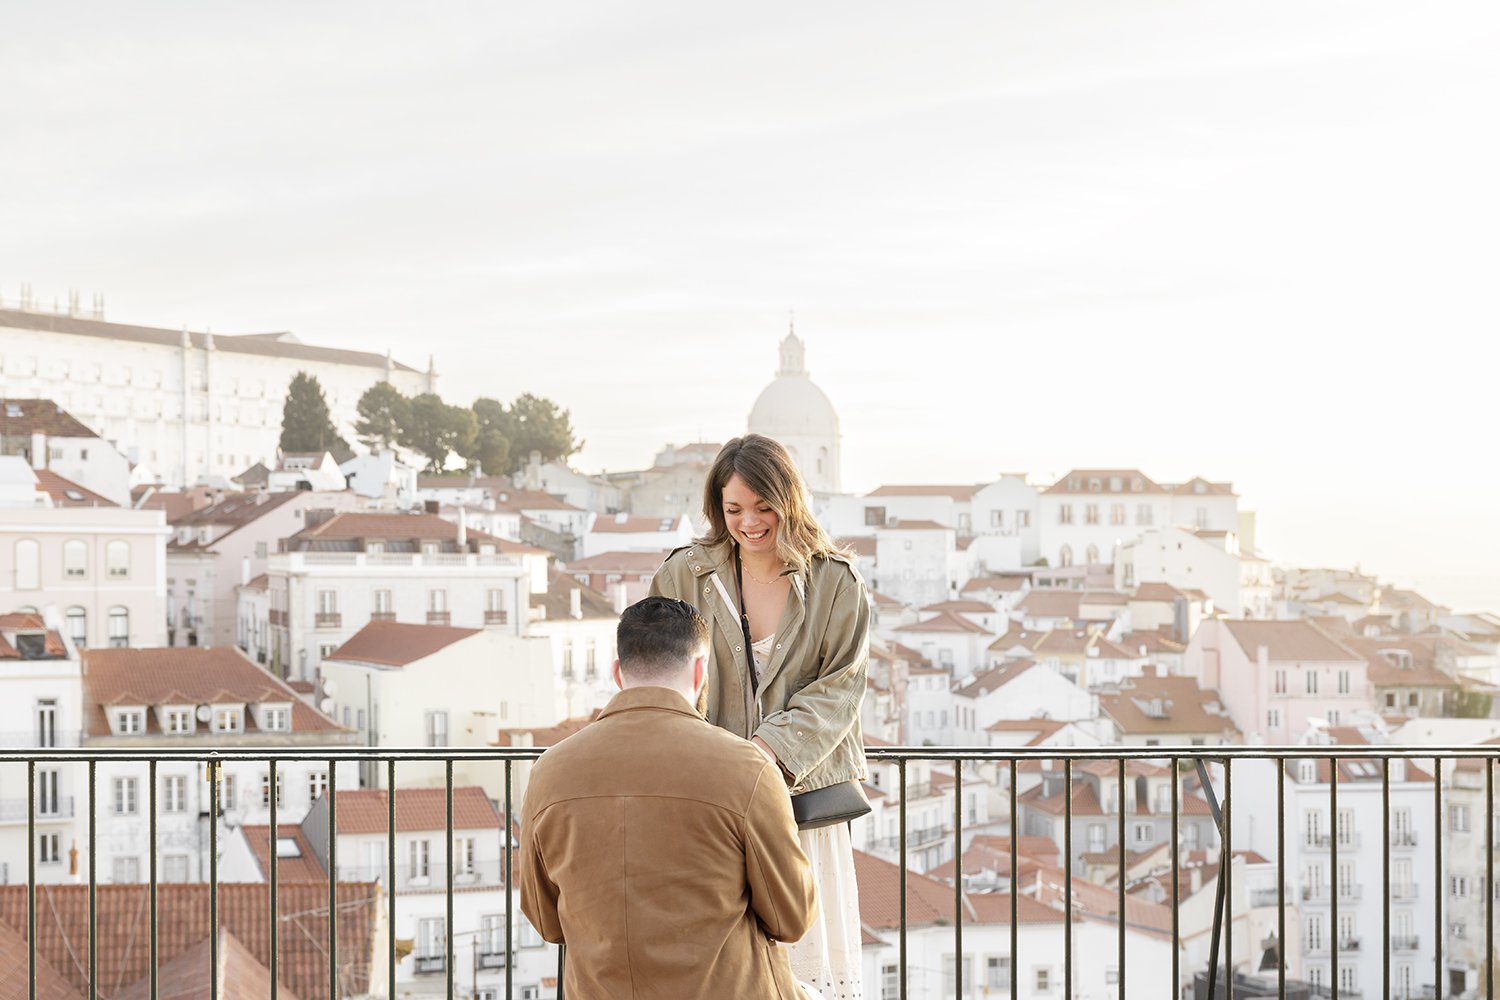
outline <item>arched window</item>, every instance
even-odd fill
[[[1090,564],[1098,563],[1099,559],[1099,551],[1096,544],[1089,544],[1086,550],[1086,562]]]
[[[829,455],[829,449],[826,447],[821,447],[818,452],[816,469],[819,475],[827,474],[827,470]]]
[[[74,606],[67,609],[65,617],[67,633],[76,648],[81,649],[87,647],[87,614],[86,609],[80,606]]]
[[[63,557],[64,577],[69,578],[84,578],[87,574],[87,563],[88,553],[86,543],[80,540],[69,540],[63,544]]]
[[[122,540],[115,540],[108,543],[106,549],[107,575],[112,578],[123,578],[129,576],[130,560],[130,553],[129,544]]]
[[[1073,555],[1071,546],[1065,544],[1060,548],[1059,559],[1059,566],[1064,567],[1073,565]]]
[[[31,539],[20,539],[15,544],[14,585],[16,589],[40,589],[40,564],[39,543]]]
[[[113,648],[126,648],[129,644],[129,610],[123,606],[113,606],[108,613],[108,630],[109,646]]]

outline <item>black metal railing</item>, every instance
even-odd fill
[[[1456,766],[1482,770],[1483,824],[1465,834],[1483,840],[1483,941],[1494,942],[1495,778],[1500,749],[1490,747],[1424,747],[1419,749],[1378,746],[1261,748],[1262,747],[874,748],[866,755],[874,762],[895,766],[896,786],[884,788],[900,822],[893,846],[903,860],[928,830],[952,838],[952,925],[939,921],[940,933],[951,934],[953,960],[941,987],[912,987],[910,880],[917,877],[905,864],[898,864],[895,997],[900,1000],[1033,995],[1042,974],[1023,988],[1024,970],[1017,964],[1022,926],[1021,895],[1033,895],[1061,916],[1061,997],[1116,995],[1125,1000],[1134,967],[1127,943],[1133,923],[1129,878],[1117,877],[1104,889],[1113,896],[1112,909],[1101,910],[1079,896],[1099,890],[1075,882],[1075,790],[1084,780],[1103,790],[1096,803],[1133,801],[1133,782],[1145,771],[1170,783],[1170,852],[1164,882],[1170,888],[1171,996],[1495,997],[1495,963],[1481,960],[1460,991],[1446,957],[1445,774]],[[207,944],[205,975],[209,979],[209,1000],[218,1000],[219,981],[206,970],[219,968],[222,932],[229,929],[269,970],[269,1000],[276,1000],[281,981],[305,1000],[342,1000],[346,996],[394,996],[401,984],[397,967],[409,959],[408,975],[444,976],[443,992],[449,998],[481,992],[481,972],[493,974],[495,996],[517,997],[517,956],[530,955],[534,966],[540,943],[519,918],[508,876],[513,870],[514,839],[497,829],[501,857],[497,875],[488,879],[493,863],[455,857],[454,766],[491,768],[499,776],[493,801],[507,831],[518,807],[515,772],[542,752],[535,748],[317,749],[225,748],[205,754],[201,749],[105,748],[0,750],[0,765],[24,764],[27,779],[27,873],[24,887],[25,950],[29,1000],[37,1000],[41,970],[54,977],[59,968],[89,1000],[99,1000],[99,767],[143,763],[147,771],[147,840],[152,844],[146,882],[139,887],[140,925],[129,929],[143,938],[147,958],[142,993],[160,1000],[162,892],[172,891],[171,906],[185,886],[163,886],[157,845],[159,835],[158,764],[191,762],[202,767],[204,780],[217,786],[225,763],[245,761],[267,764],[268,785],[278,782],[278,768],[297,763],[326,763],[331,782],[342,763],[381,777],[385,794],[384,865],[363,856],[353,868],[339,861],[339,794],[327,796],[321,843],[311,844],[323,871],[335,875],[309,887],[305,867],[294,880],[283,880],[277,796],[268,797],[271,842],[265,861],[263,923],[254,933],[242,926],[229,928],[220,907],[226,895],[237,896],[245,887],[221,883],[219,795],[205,795]],[[1379,780],[1380,810],[1387,830],[1392,816],[1393,763],[1431,782],[1431,866],[1424,872],[1403,859],[1400,880],[1393,873],[1392,846],[1413,846],[1417,837],[1406,834],[1370,838],[1381,849],[1380,871],[1355,870],[1356,885],[1341,885],[1340,854],[1357,850],[1353,838],[1336,836],[1315,846],[1329,879],[1315,883],[1325,890],[1331,918],[1317,942],[1331,966],[1308,983],[1290,980],[1284,947],[1264,952],[1275,959],[1272,970],[1259,952],[1236,962],[1233,932],[1220,932],[1236,925],[1234,814],[1237,809],[1259,824],[1274,817],[1276,890],[1252,889],[1247,904],[1277,906],[1275,941],[1288,942],[1288,913],[1299,887],[1288,878],[1288,838],[1300,840],[1300,817],[1288,816],[1287,772],[1310,761],[1324,776],[1356,763],[1365,781]],[[963,946],[973,910],[962,859],[974,827],[966,822],[966,764],[989,764],[1009,805],[1009,951],[1000,994],[979,982]],[[44,914],[48,923],[49,949],[61,919],[54,895],[70,887],[39,883],[39,867],[59,860],[55,840],[41,843],[39,826],[48,820],[40,805],[39,771],[69,764],[85,768],[86,945],[79,939],[64,938],[58,960],[39,958],[38,924]],[[403,871],[409,876],[412,866],[397,865],[397,802],[401,764],[441,765],[444,809],[431,831],[443,831],[445,850],[434,854],[426,877],[444,896],[441,910],[424,909],[425,919],[441,920],[441,932],[430,936],[412,935],[409,920],[398,933],[399,890]],[[1217,897],[1207,970],[1183,968],[1184,802],[1201,802],[1186,791],[1208,800],[1218,834]],[[1038,765],[1062,786],[1060,906],[1018,878],[1022,762]],[[954,769],[943,794],[952,796],[951,824],[908,828],[907,804],[915,782],[907,783],[909,764],[950,765]],[[455,898],[476,882],[503,887],[503,931],[455,928]],[[1406,922],[1395,932],[1391,903],[1425,894],[1431,900],[1433,937],[1428,952]],[[1340,906],[1359,903],[1362,888],[1381,899],[1379,927],[1364,925],[1350,934],[1340,921]],[[1253,775],[1254,766],[1274,767],[1274,803],[1235,800],[1235,782]],[[1114,955],[1103,954],[1095,943],[1080,962],[1074,930],[1084,920],[1114,924]],[[367,947],[366,956],[383,955],[385,967],[353,979],[354,956],[341,952],[341,927],[363,948],[383,929],[383,947]],[[288,967],[307,965],[305,951],[293,963],[286,949],[314,940],[327,979],[312,983],[282,978]],[[1129,872],[1127,821],[1132,814],[1117,808],[1106,814],[1118,873]],[[1342,779],[1308,781],[1298,801],[1305,806],[1309,794],[1325,796],[1328,817],[1338,817]],[[1341,988],[1341,972],[1379,952],[1380,984],[1366,980]],[[397,872],[397,892],[350,892],[350,884],[340,880],[349,873],[377,887],[386,872]],[[564,997],[564,950],[547,951],[557,998]],[[886,998],[887,983],[866,983],[866,995]],[[1412,954],[1428,971],[1412,978]],[[174,927],[172,947],[182,953],[181,929]],[[323,894],[318,906],[307,905],[309,891]],[[458,969],[471,968],[473,981],[458,978]],[[1399,979],[1393,970],[1393,956],[1402,962]],[[1056,991],[1051,971],[1046,974],[1046,988]],[[230,920],[241,920],[241,908],[232,909]],[[1144,967],[1136,976],[1160,974]]]

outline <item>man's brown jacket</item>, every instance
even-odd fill
[[[787,790],[779,771],[753,745],[704,721],[681,695],[667,688],[639,687],[620,692],[593,723],[546,752],[532,770],[523,809],[518,860],[522,910],[545,940],[567,944],[565,993],[580,1000],[726,998],[794,1000],[800,996],[780,941],[795,941],[807,932],[815,915],[816,896],[808,862],[799,845]]]

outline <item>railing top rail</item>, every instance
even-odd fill
[[[873,761],[971,761],[1004,763],[1013,760],[1136,760],[1157,761],[1167,758],[1214,761],[1229,759],[1295,760],[1300,759],[1449,759],[1500,758],[1500,745],[1364,746],[1160,746],[1144,747],[879,747],[866,749],[866,757]],[[387,748],[339,746],[245,746],[219,747],[127,746],[0,748],[0,763],[39,761],[174,760],[197,761],[213,760],[428,761],[524,761],[536,759],[546,747],[417,747]]]

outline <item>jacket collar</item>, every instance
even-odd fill
[[[698,541],[686,548],[686,558],[691,571],[695,577],[703,577],[723,567],[727,574],[727,579],[734,580],[734,542],[728,542],[718,545],[709,545]],[[799,575],[795,569],[789,567],[780,575],[793,575],[794,583],[800,591],[803,585]]]
[[[697,718],[702,718],[694,707],[678,692],[670,688],[651,686],[629,688],[619,691],[599,714],[598,719],[628,711],[652,709],[674,712]]]

